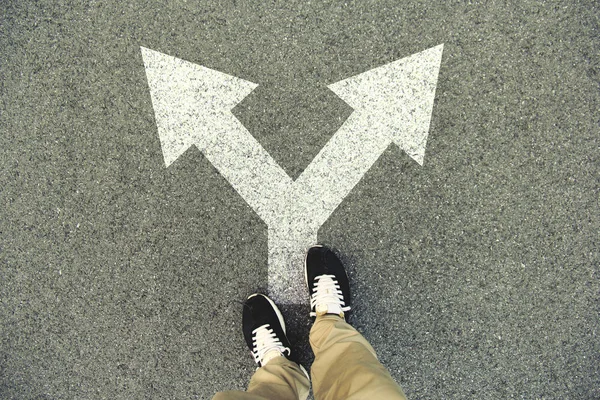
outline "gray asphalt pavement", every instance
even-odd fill
[[[596,1],[239,1],[95,1],[5,0],[0,5],[0,399],[208,399],[218,390],[245,388],[255,368],[241,334],[241,302],[248,294],[267,288],[267,226],[197,149],[190,149],[167,169],[164,164],[140,45],[260,84],[233,112],[292,178],[299,175],[353,110],[327,89],[327,85],[443,43],[444,49],[423,167],[392,144],[319,230],[319,241],[337,248],[350,273],[354,305],[351,323],[368,339],[410,399],[600,399],[600,7]],[[282,307],[301,361],[308,367],[313,357],[306,337],[311,324],[305,306]]]

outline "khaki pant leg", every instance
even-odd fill
[[[304,400],[308,397],[310,385],[309,381],[299,365],[282,356],[274,358],[265,365],[257,370],[252,377],[246,392],[240,391],[229,391],[217,393],[212,400],[261,400],[266,399],[270,400],[275,399],[288,400]]]
[[[385,400],[389,399],[406,400],[404,393],[385,368],[378,360],[374,350],[364,337],[341,318],[332,315],[318,316],[310,332],[310,343],[315,355],[315,360],[311,369],[311,375],[315,399],[320,400],[361,399]]]

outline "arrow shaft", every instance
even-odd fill
[[[302,199],[309,207],[308,211],[312,213],[313,223],[318,226],[322,225],[352,189],[361,179],[391,143],[389,136],[376,131],[370,131],[368,126],[361,125],[359,116],[353,113],[345,122],[301,175],[294,183],[294,195],[292,200]]]
[[[204,139],[196,144],[197,146],[215,167],[254,210],[264,219],[269,218],[272,214],[274,204],[289,190],[292,180],[260,144],[237,119],[230,121],[227,127],[221,131],[214,130],[204,135],[197,135]]]
[[[309,247],[317,243],[318,230],[336,208],[391,143],[387,136],[356,126],[351,119],[347,125],[343,125],[298,179],[291,185],[278,205],[277,211],[266,221],[269,229],[269,267],[268,271],[269,293],[277,302],[284,303],[298,304],[307,302],[307,294],[303,284],[304,254]]]
[[[308,229],[307,225],[300,219],[293,223],[275,227],[269,226],[268,233],[268,277],[269,295],[277,302],[281,304],[305,304],[308,300],[308,294],[304,282],[304,259],[307,249],[317,243],[317,235],[318,229]]]

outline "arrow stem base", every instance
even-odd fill
[[[304,268],[305,256],[307,249],[317,243],[317,228],[313,231],[306,231],[306,229],[296,230],[289,229],[284,231],[269,229],[268,240],[269,253],[268,260],[268,281],[269,295],[276,303],[283,304],[308,304],[308,292],[306,286],[304,275]]]

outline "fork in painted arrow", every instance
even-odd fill
[[[307,248],[316,243],[318,230],[331,214],[391,143],[395,143],[422,166],[443,49],[440,45],[333,84],[328,87],[355,110],[299,177],[293,181],[233,114],[231,110],[255,88],[257,84],[142,47],[142,52],[165,163],[167,167],[192,145],[196,146],[268,225],[269,266],[268,271],[270,296],[282,304],[306,303],[308,299],[303,278],[303,257]]]

